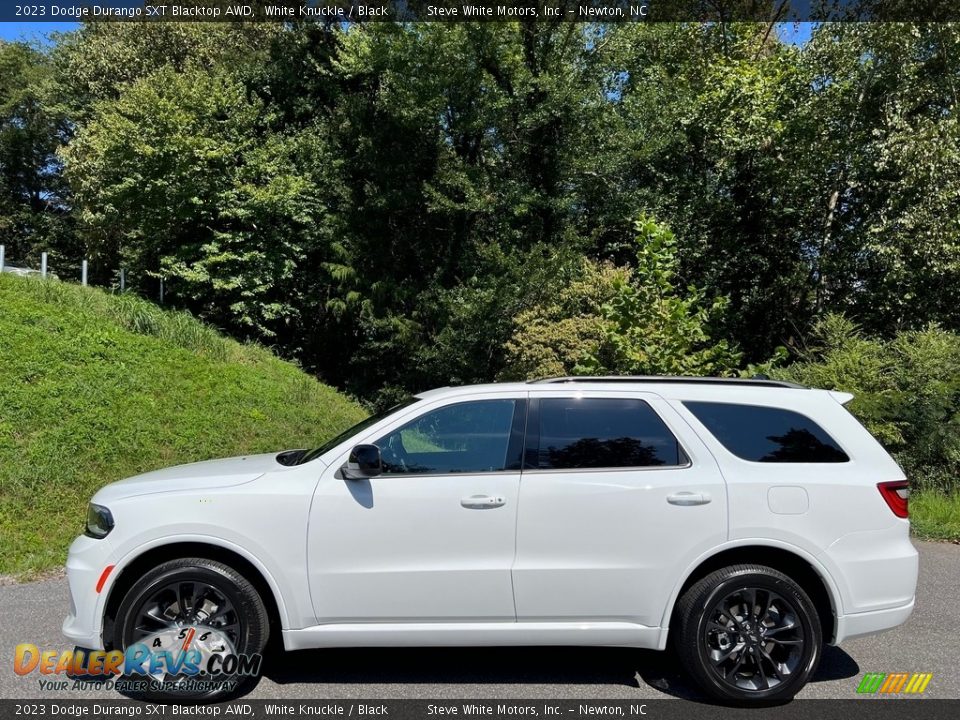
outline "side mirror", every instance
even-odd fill
[[[348,480],[357,480],[377,476],[382,473],[382,464],[380,450],[376,445],[368,444],[356,445],[352,450],[346,464],[342,469],[342,476]]]

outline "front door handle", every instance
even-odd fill
[[[680,506],[686,506],[703,505],[711,502],[711,498],[709,494],[704,492],[697,492],[681,491],[666,497],[668,503]]]
[[[489,509],[503,506],[506,501],[504,497],[500,496],[477,495],[461,498],[461,504],[464,508],[471,509]]]

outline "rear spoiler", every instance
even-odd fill
[[[851,401],[855,397],[852,393],[837,391],[828,391],[829,395],[835,400],[842,405],[845,405]]]

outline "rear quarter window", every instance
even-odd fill
[[[849,461],[849,457],[834,439],[813,420],[799,413],[786,409],[742,404],[690,401],[686,401],[682,403],[725,448],[738,457],[747,461],[770,463],[841,463]]]

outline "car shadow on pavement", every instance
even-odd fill
[[[647,685],[667,695],[684,699],[711,703],[715,702],[701,693],[686,677],[673,653],[655,653],[651,651],[644,651],[647,655],[662,656],[662,660],[655,656],[646,672],[641,668],[639,672]],[[819,667],[809,683],[824,682],[858,676],[860,671],[859,666],[855,660],[841,648],[826,646]]]
[[[669,696],[701,701],[707,700],[685,677],[673,653],[621,648],[539,647],[499,648],[398,648],[330,649],[272,653],[265,665],[264,676],[278,684],[378,684],[545,685],[554,688],[565,685],[605,685],[637,688],[647,686]],[[860,672],[857,663],[841,648],[827,647],[812,683],[853,677]],[[630,695],[614,690],[612,695]]]

